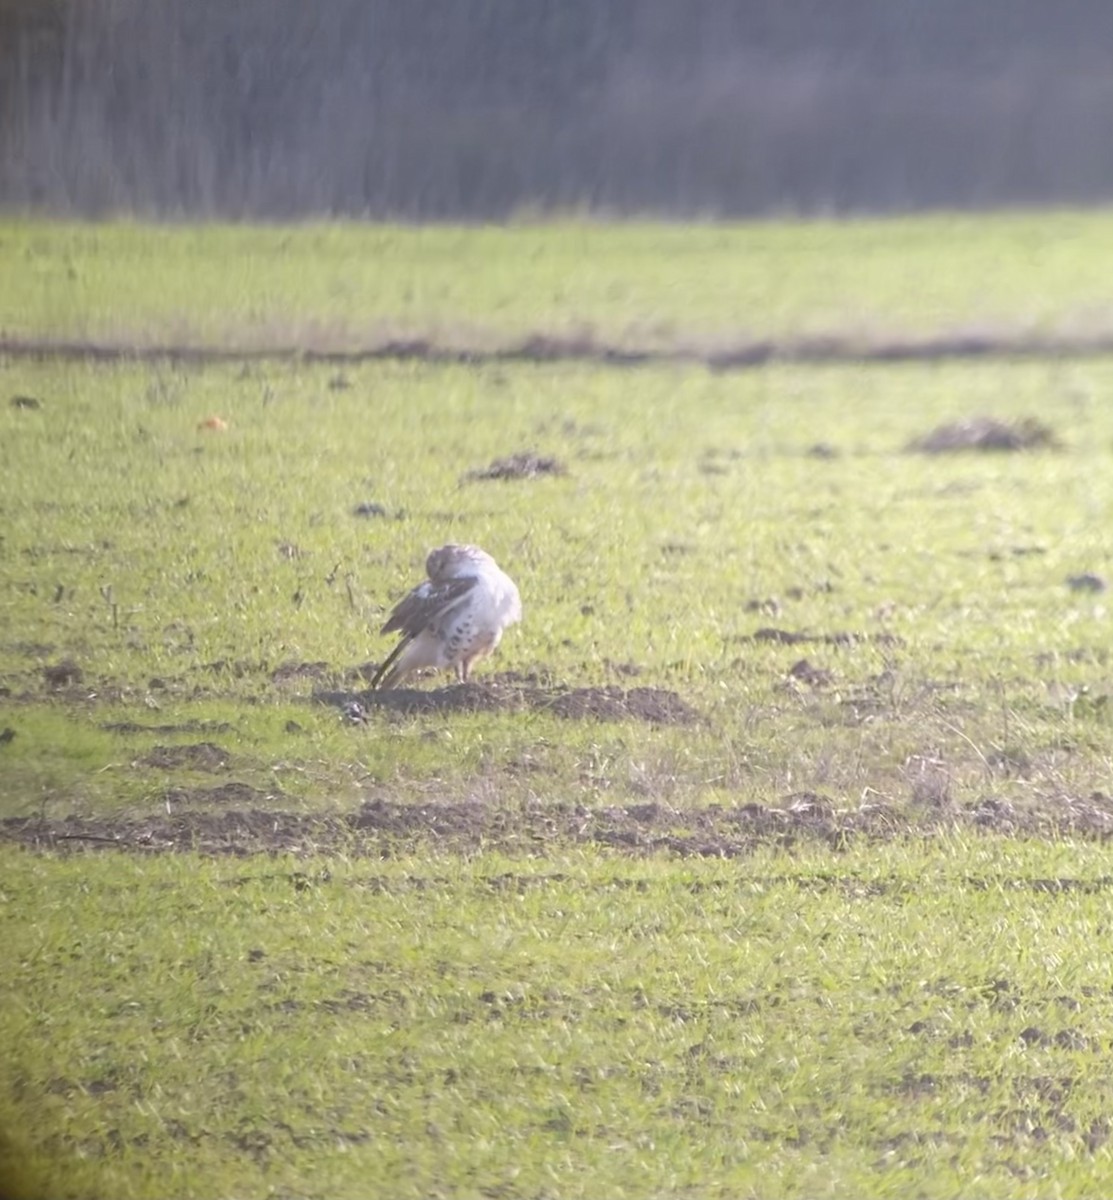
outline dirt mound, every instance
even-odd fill
[[[311,697],[314,701],[340,708],[352,721],[364,722],[376,711],[409,715],[492,712],[523,708],[517,689],[507,689],[471,682],[460,685],[428,690],[403,687],[386,690],[366,690],[356,693],[340,691],[315,691]]]
[[[282,793],[276,790],[264,791],[239,781],[233,781],[213,788],[194,788],[176,787],[167,791],[164,796],[164,804],[172,811],[175,806],[190,805],[198,806],[211,805],[223,806],[238,805],[259,805],[283,799]]]
[[[547,711],[566,719],[608,721],[637,720],[659,725],[692,725],[702,717],[675,692],[651,687],[637,687],[626,690],[616,686],[571,688],[534,686],[527,683],[511,683],[501,677],[497,682],[469,683],[435,689],[400,688],[383,691],[368,690],[358,693],[319,691],[313,694],[313,700],[340,708],[354,721],[363,722],[376,710],[409,715],[458,712]]]
[[[1038,448],[1055,448],[1060,444],[1054,432],[1045,424],[1033,418],[1025,418],[1009,423],[986,417],[975,417],[942,425],[909,443],[906,450],[923,453],[943,453],[972,450],[977,451],[1014,451]]]
[[[136,760],[137,765],[169,770],[184,769],[214,772],[227,769],[230,757],[229,752],[211,742],[202,742],[192,744],[169,746],[157,745]]]
[[[80,684],[85,676],[82,670],[72,659],[66,659],[56,664],[45,666],[42,670],[44,680],[48,687],[55,690],[74,684]]]
[[[1073,591],[1080,592],[1100,593],[1107,590],[1108,584],[1104,577],[1091,572],[1086,572],[1081,574],[1069,576],[1066,581],[1068,588]]]
[[[790,677],[810,687],[819,688],[831,685],[834,681],[834,675],[829,669],[817,667],[805,658],[797,661],[787,672]]]
[[[470,470],[463,477],[464,482],[491,480],[531,479],[544,475],[560,476],[567,474],[567,468],[558,458],[546,456],[541,456],[533,452],[519,452],[506,457],[493,460],[487,467]]]
[[[275,812],[259,808],[221,812],[173,812],[174,804],[199,804],[214,797],[225,789],[198,789],[192,792],[177,788],[166,796],[173,811],[144,819],[89,819],[73,817],[54,822],[35,818],[11,818],[0,822],[0,839],[35,848],[62,850],[114,848],[136,851],[196,851],[211,854],[246,854],[266,852],[307,852],[315,847],[315,827],[325,827],[325,821],[311,822],[301,815]],[[257,803],[266,799],[263,793],[248,788]],[[337,844],[334,829],[331,845]]]

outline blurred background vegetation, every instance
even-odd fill
[[[1102,0],[509,0],[0,0],[0,203],[10,210],[266,218],[345,214],[416,219],[496,219],[532,211],[581,210],[691,217],[1096,203],[1113,197],[1113,4]]]

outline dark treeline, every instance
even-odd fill
[[[58,212],[255,217],[343,214],[428,218],[498,218],[525,208],[705,216],[1096,202],[1113,199],[1113,2],[1099,0],[0,0],[0,204]]]

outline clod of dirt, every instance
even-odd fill
[[[0,745],[6,745],[13,741],[16,736],[16,731],[9,727],[6,727],[2,730],[0,730]]]
[[[1068,587],[1073,591],[1097,593],[1104,592],[1108,585],[1104,578],[1096,574],[1088,572],[1068,577],[1066,581]]]
[[[702,719],[676,692],[648,687],[637,687],[626,690],[616,686],[573,688],[531,686],[524,684],[509,685],[501,678],[497,683],[467,683],[436,689],[399,688],[386,690],[371,690],[356,694],[341,692],[315,692],[312,699],[339,708],[352,723],[361,724],[376,710],[410,715],[454,712],[545,711],[572,720],[636,720],[665,725],[690,725]]]
[[[166,807],[190,804],[201,805],[220,805],[224,806],[248,804],[255,805],[267,805],[283,799],[283,793],[277,789],[267,792],[238,781],[234,781],[210,788],[173,788],[167,791],[162,799]]]
[[[386,517],[388,513],[386,508],[378,502],[369,501],[361,503],[353,508],[352,515],[363,518],[378,517]]]
[[[505,815],[491,810],[490,806],[467,802],[405,805],[379,798],[365,802],[359,810],[348,819],[353,829],[392,834],[412,834],[420,830],[442,837],[469,834],[481,836],[493,822],[505,819]]]
[[[944,453],[969,450],[984,451],[1012,451],[1041,448],[1055,448],[1061,444],[1049,426],[1034,418],[1026,418],[1010,423],[987,417],[975,417],[940,426],[928,433],[910,442],[906,448],[909,452]]]
[[[59,663],[44,667],[43,672],[44,680],[50,688],[61,688],[71,684],[81,683],[83,677],[83,673],[80,667],[71,659],[65,659]]]
[[[541,456],[533,452],[521,452],[506,457],[493,460],[488,467],[467,471],[463,477],[464,481],[526,479],[546,475],[560,476],[567,473],[567,469],[563,463],[554,457]]]
[[[136,764],[165,770],[184,769],[207,771],[218,771],[226,769],[230,753],[210,741],[201,743],[173,746],[156,745],[147,753],[136,759]]]
[[[812,687],[822,687],[830,685],[834,678],[833,673],[829,670],[812,665],[807,659],[801,659],[789,669],[788,674],[791,678],[795,679]]]
[[[42,406],[41,401],[34,397],[27,395],[16,394],[12,396],[10,400],[10,405],[14,408],[22,410],[39,410]]]

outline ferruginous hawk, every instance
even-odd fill
[[[488,553],[473,545],[448,544],[430,552],[425,563],[428,579],[409,592],[393,609],[380,632],[400,632],[403,638],[379,667],[371,682],[371,688],[394,688],[414,672],[427,668],[441,670],[452,667],[461,683],[467,681],[474,662],[495,650],[506,627],[521,620],[522,610],[518,588]]]

